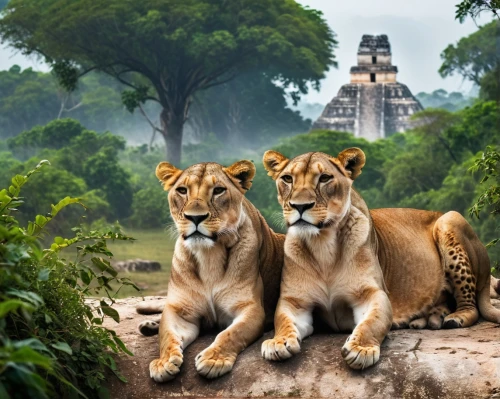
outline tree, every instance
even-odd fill
[[[310,122],[303,119],[298,112],[288,108],[285,90],[272,82],[266,74],[260,73],[245,73],[231,81],[199,93],[195,96],[187,125],[198,139],[203,139],[210,133],[214,133],[217,139],[231,148],[238,148],[255,149],[273,142],[282,137],[305,132],[310,129]]]
[[[428,140],[440,145],[439,146],[447,152],[454,162],[458,162],[457,156],[451,147],[451,145],[446,136],[446,131],[459,121],[459,116],[443,109],[437,109],[429,108],[414,115],[412,119],[416,122],[416,127],[413,129],[416,134],[423,137],[424,141]]]
[[[456,46],[451,44],[440,54],[443,62],[439,70],[440,76],[445,77],[450,76],[456,73],[462,76],[463,78],[471,81],[479,86],[481,85],[481,79],[496,68],[500,60],[500,55],[497,49],[497,44],[500,39],[500,21],[494,21],[483,26],[476,32],[468,36],[461,39]]]
[[[485,11],[489,11],[495,16],[500,19],[499,11],[500,9],[500,0],[464,0],[456,6],[457,8],[456,13],[456,17],[462,24],[467,16],[471,16],[474,19],[481,13]]]
[[[27,187],[34,187],[33,192],[39,195],[30,195],[32,203],[27,204],[23,209],[31,210],[43,205],[49,206],[51,202],[65,190],[73,196],[80,196],[89,190],[96,190],[91,194],[92,203],[96,204],[95,197],[102,194],[103,200],[110,205],[109,215],[115,218],[125,218],[130,214],[133,192],[130,181],[130,175],[120,165],[118,159],[118,152],[125,149],[125,139],[107,132],[100,134],[86,129],[77,121],[70,119],[57,119],[44,126],[38,126],[15,137],[8,140],[8,145],[15,156],[22,160],[28,159],[25,163],[23,169],[28,170],[40,159],[48,159],[52,165],[49,172],[43,174],[44,178],[35,176]],[[17,164],[7,158],[6,164],[18,168]],[[102,203],[98,205],[102,208]]]
[[[51,75],[33,71],[30,67],[22,71],[19,66],[15,65],[6,71],[0,71],[0,137],[9,137],[20,131],[29,129],[35,125],[40,124],[44,124],[57,116],[57,110],[60,104],[57,93],[57,87],[56,82]]]
[[[40,0],[11,0],[3,12],[3,17],[0,21],[0,38],[26,53],[36,53],[45,57],[68,89],[74,88],[79,76],[95,69],[105,72],[132,89],[123,93],[123,101],[130,111],[149,100],[157,102],[162,106],[160,131],[167,143],[167,160],[179,164],[184,124],[188,116],[189,106],[195,93],[227,81],[245,70],[258,70],[266,73],[271,80],[279,82],[283,87],[293,87],[292,96],[295,100],[308,91],[308,83],[317,88],[326,71],[335,64],[333,53],[336,42],[333,34],[319,11],[303,7],[292,0],[77,0],[46,0],[41,7]]]

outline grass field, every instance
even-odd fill
[[[113,243],[109,242],[109,248],[114,255],[114,260],[125,260],[138,258],[160,262],[162,267],[160,271],[154,272],[142,272],[120,273],[120,277],[128,277],[137,285],[141,288],[140,293],[131,287],[123,287],[119,292],[118,297],[157,295],[165,295],[170,271],[174,246],[175,242],[165,230],[139,230],[125,229],[124,233],[135,238],[137,240],[132,242],[122,241],[117,241]]]
[[[139,258],[147,260],[158,261],[161,265],[161,270],[154,272],[120,272],[118,277],[129,277],[135,284],[141,288],[141,291],[137,291],[133,288],[129,286],[123,286],[116,297],[121,298],[132,296],[165,295],[170,271],[175,240],[173,240],[165,230],[146,230],[124,229],[125,234],[136,239],[135,241],[109,241],[108,246],[110,250],[114,255],[114,259],[119,261]],[[114,289],[118,288],[116,284],[111,284]],[[70,260],[69,251],[66,254]]]

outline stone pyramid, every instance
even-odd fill
[[[392,64],[392,57],[390,44],[387,35],[363,35],[358,50],[357,58],[358,64],[350,69],[351,83],[343,85],[337,94],[325,108],[322,114],[314,123],[312,129],[324,129],[351,132],[357,137],[363,137],[370,141],[387,137],[396,132],[403,132],[412,126],[410,119],[411,115],[424,109],[411,92],[407,86],[396,81],[397,67]]]

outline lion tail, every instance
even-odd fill
[[[136,306],[136,310],[138,314],[148,315],[161,313],[163,312],[164,304],[165,301],[160,302],[152,301],[143,301]]]
[[[482,317],[488,321],[500,324],[500,309],[495,308],[491,303],[490,294],[490,282],[491,276],[489,276],[487,282],[480,291],[478,295],[478,307]]]

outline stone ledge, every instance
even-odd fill
[[[106,326],[115,330],[135,355],[131,357],[123,356],[118,359],[119,368],[129,381],[126,385],[115,378],[108,379],[112,398],[128,399],[137,398],[161,398],[174,396],[225,397],[257,397],[261,396],[296,397],[381,398],[500,398],[500,325],[483,321],[470,328],[465,329],[433,331],[427,330],[407,330],[391,331],[382,346],[381,357],[377,365],[365,371],[353,371],[345,364],[340,354],[340,350],[346,338],[347,334],[322,334],[314,335],[303,342],[302,352],[290,360],[280,363],[273,363],[263,360],[260,354],[260,343],[273,335],[269,332],[240,355],[231,373],[216,380],[206,380],[198,375],[194,366],[194,357],[212,342],[214,334],[204,335],[187,348],[181,372],[175,380],[169,383],[157,384],[149,378],[149,362],[158,355],[158,336],[146,337],[138,335],[136,327],[140,321],[155,317],[139,315],[135,311],[135,306],[143,299],[137,297],[118,301],[115,307],[120,314],[122,321],[119,325],[108,319]],[[145,297],[146,300],[163,300],[157,297]],[[499,308],[500,301],[494,301]]]

